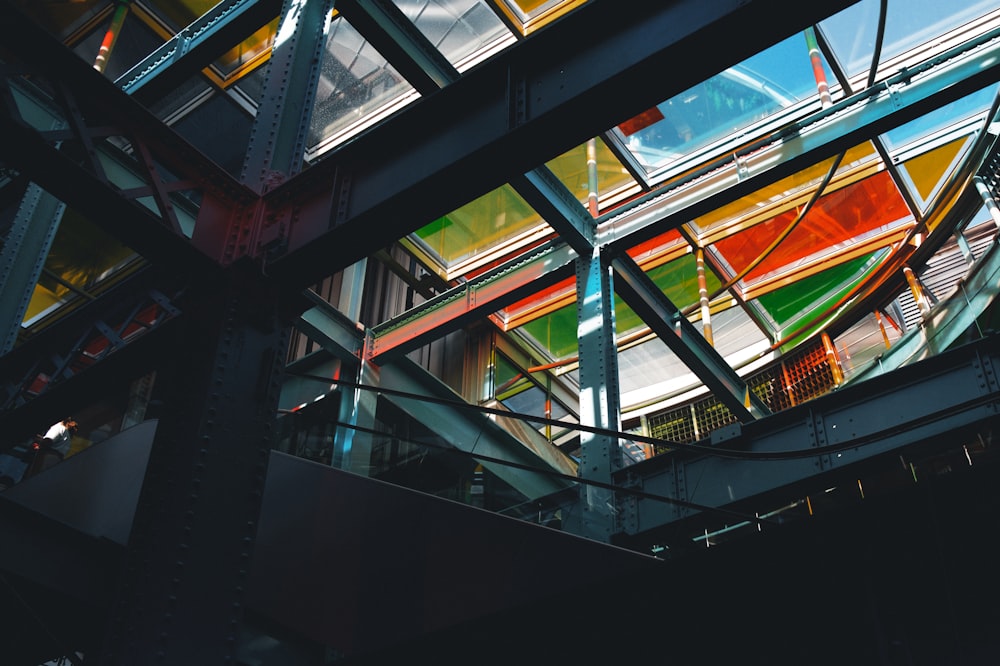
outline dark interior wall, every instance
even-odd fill
[[[367,665],[406,663],[465,664],[549,663],[818,665],[867,664],[893,665],[996,664],[1000,658],[997,599],[1000,581],[995,563],[1000,543],[998,465],[982,465],[839,511],[663,562],[659,572],[620,577],[595,585],[580,584],[574,592],[413,641],[400,648],[348,662]]]

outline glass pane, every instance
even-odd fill
[[[872,271],[878,266],[889,250],[888,249],[835,266],[813,276],[800,279],[790,285],[759,297],[756,301],[772,319],[775,329],[782,338],[787,339],[794,334],[803,333],[821,326],[832,312],[833,307],[841,304],[842,299]]]
[[[754,224],[790,207],[804,202],[828,173],[833,162],[833,158],[803,169],[791,176],[734,201],[694,220],[691,225],[696,231],[700,239],[708,243]],[[849,169],[861,169],[881,160],[872,145],[867,142],[847,151],[838,168],[838,175],[846,173]]]
[[[905,176],[912,191],[925,210],[932,197],[939,189],[953,169],[959,165],[958,160],[959,156],[964,154],[964,148],[969,145],[971,139],[965,138],[950,142],[936,149],[920,155],[907,161],[901,165],[900,169]]]
[[[541,27],[580,6],[588,0],[503,0],[498,2],[498,6],[514,24],[520,26],[522,34],[527,34]]]
[[[888,0],[881,58],[883,63],[986,14],[1000,8],[1000,3],[995,0],[956,0],[947,4],[936,0]],[[879,20],[879,0],[864,0],[821,22],[820,28],[840,62],[846,69],[850,77],[867,74],[870,68]]]
[[[765,259],[747,274],[744,281],[751,282],[804,263],[821,259],[835,263],[846,248],[862,239],[912,222],[912,216],[894,183],[887,172],[881,172],[876,175],[822,197],[782,242],[772,249]],[[714,246],[736,274],[741,272],[765,252],[775,239],[787,230],[798,214],[796,210],[790,210],[748,230],[719,241]]]
[[[397,6],[457,70],[462,71],[478,61],[481,54],[494,53],[499,49],[514,43],[516,38],[484,0],[393,0]]]
[[[279,21],[276,17],[273,21],[259,30],[215,61],[215,65],[228,84],[236,80],[241,76],[262,63],[269,57],[277,31]]]
[[[728,137],[751,124],[806,99],[818,98],[817,85],[805,36],[800,33],[701,83],[618,126],[617,131],[640,166],[651,173],[670,164],[715,141]],[[827,80],[834,80],[828,73]]]
[[[980,117],[989,110],[997,93],[997,85],[992,85],[935,110],[886,133],[882,137],[890,151],[897,151],[910,144],[933,134],[955,126],[965,120]]]
[[[587,144],[583,144],[547,163],[548,167],[568,189],[585,206],[589,206],[590,189]],[[596,165],[597,191],[600,208],[603,201],[623,190],[634,188],[636,184],[635,180],[602,139],[598,138],[596,142]]]
[[[341,16],[332,21],[323,59],[310,128],[309,141],[311,156],[345,138],[405,101],[417,98],[414,90],[362,36]]]
[[[441,259],[451,274],[462,274],[477,267],[476,259],[492,260],[498,254],[505,254],[522,245],[516,241],[538,228],[549,230],[540,217],[510,186],[504,186],[473,201],[417,231],[416,236]]]
[[[66,209],[45,264],[45,269],[35,288],[24,318],[26,324],[79,296],[76,291],[89,291],[115,275],[116,270],[135,258],[134,252],[70,209]]]

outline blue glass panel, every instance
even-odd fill
[[[883,62],[940,36],[1000,7],[998,0],[955,0],[947,3],[936,0],[888,0],[887,11],[881,57]],[[820,28],[834,52],[838,61],[847,69],[849,77],[868,72],[874,50],[880,5],[879,0],[864,0],[821,22]]]
[[[650,171],[659,168],[805,99],[819,96],[805,34],[799,33],[660,104],[630,121],[621,124],[618,129],[627,146],[643,167]],[[828,70],[825,75],[828,81],[834,80]]]

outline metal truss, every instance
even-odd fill
[[[662,501],[622,493],[619,497],[623,538],[632,539],[700,515],[689,503],[716,509],[739,509],[745,514],[764,513],[792,499],[805,496],[804,483],[808,482],[815,493],[840,480],[854,481],[879,460],[894,459],[921,445],[940,448],[957,443],[961,433],[997,426],[1000,415],[1000,345],[996,334],[881,376],[859,382],[749,424],[738,424],[718,430],[702,445],[676,446],[674,451],[632,466],[615,475],[615,484],[661,497]]]
[[[98,301],[85,305],[69,315],[58,326],[49,328],[0,358],[0,374],[4,379],[0,392],[0,419],[5,431],[15,439],[29,435],[43,420],[35,415],[58,413],[72,409],[76,401],[96,394],[117,382],[136,378],[159,362],[156,350],[162,351],[171,345],[167,326],[184,315],[177,301],[183,292],[182,286],[166,292],[149,284],[154,280],[138,275],[130,282],[113,289]]]

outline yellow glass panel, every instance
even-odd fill
[[[522,34],[526,35],[531,32],[547,24],[586,3],[586,0],[504,0],[497,5],[515,26],[520,25]]]
[[[903,166],[908,174],[922,201],[928,201],[935,189],[950,171],[961,150],[968,139],[963,137],[938,148],[906,161]]]
[[[415,232],[443,261],[450,265],[466,260],[475,255],[486,254],[491,250],[541,224],[541,217],[509,186],[503,186],[442,217]]]
[[[547,163],[548,167],[583,205],[587,207],[590,191],[586,144],[582,144]],[[634,185],[635,181],[603,140],[597,138],[596,145],[598,198],[629,186]]]
[[[100,281],[108,278],[113,269],[134,255],[133,251],[109,236],[103,231],[71,210],[67,210],[63,217],[45,265],[45,271],[35,288],[24,318],[29,320],[72,295],[73,288],[88,290],[92,288]]]

